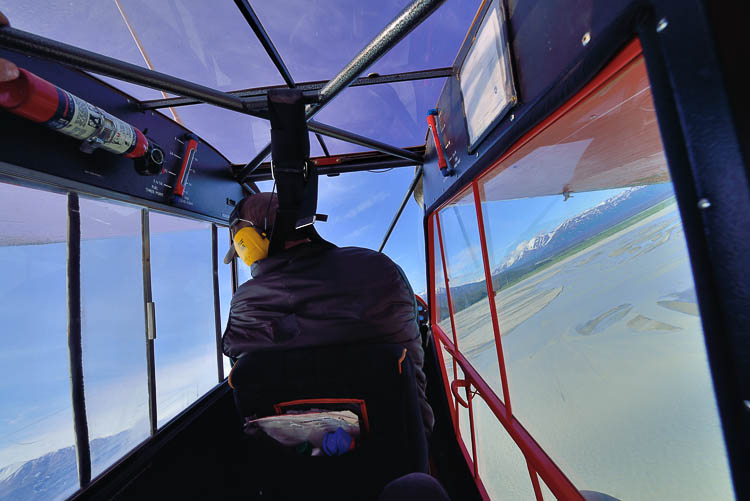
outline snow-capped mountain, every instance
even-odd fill
[[[564,221],[551,231],[540,233],[528,240],[520,242],[493,272],[493,275],[523,265],[538,263],[562,252],[594,236],[665,199],[672,194],[671,185],[667,184],[634,187],[626,189],[614,196]]]
[[[67,498],[78,489],[78,482],[75,447],[70,446],[44,455],[30,461],[15,463],[0,469],[0,501],[11,500],[39,500],[49,501]],[[92,471],[96,474],[113,463],[136,445],[142,437],[127,430],[111,436],[91,440]]]

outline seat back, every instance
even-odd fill
[[[289,449],[280,446],[268,437],[257,437],[251,440],[252,473],[260,475],[266,497],[278,498],[315,497],[331,499],[375,499],[383,486],[395,478],[413,472],[427,472],[427,444],[422,422],[413,364],[401,345],[355,345],[306,349],[258,351],[244,356],[233,367],[230,377],[238,410],[243,418],[276,415],[276,404],[301,400],[321,399],[364,400],[369,428],[354,451],[341,456],[302,456]]]

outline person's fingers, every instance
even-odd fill
[[[2,82],[16,79],[19,75],[19,71],[16,65],[9,61],[4,59],[0,59],[0,82]],[[0,11],[0,26],[8,26],[10,25],[9,21],[5,15]]]
[[[9,61],[4,59],[0,59],[0,82],[14,80],[19,77],[19,71],[17,66],[13,63]]]

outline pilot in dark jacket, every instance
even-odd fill
[[[431,431],[434,418],[425,396],[426,378],[423,371],[424,356],[418,324],[414,294],[403,270],[384,254],[359,247],[338,247],[321,239],[287,240],[286,250],[251,263],[252,278],[240,286],[232,298],[229,319],[223,337],[223,351],[228,357],[239,358],[250,351],[275,345],[282,346],[286,349],[358,343],[390,343],[404,345],[415,366],[418,390],[425,429]],[[243,199],[238,206],[231,230],[235,243],[243,234],[239,232],[244,228],[263,234],[272,226],[277,206],[276,197],[265,192]],[[224,260],[229,263],[237,253],[238,244],[234,243]]]

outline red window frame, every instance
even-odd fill
[[[435,247],[436,236],[440,251],[440,266],[442,270],[452,331],[452,339],[438,326],[437,307],[430,308],[430,318],[445,389],[450,404],[454,430],[459,444],[483,498],[490,499],[479,475],[472,399],[478,396],[482,398],[520,450],[526,461],[532,485],[537,501],[543,501],[539,476],[543,479],[548,488],[558,499],[583,501],[581,494],[553,460],[534,439],[513,414],[498,319],[494,296],[481,202],[478,187],[478,180],[491,171],[535,137],[558,120],[585,98],[605,86],[622,70],[642,53],[640,42],[636,39],[631,42],[594,78],[580,91],[536,127],[524,136],[486,169],[474,178],[470,185],[428,215],[428,256],[431,279],[429,300],[431,305],[437,305],[436,275],[439,271]],[[462,354],[458,345],[439,211],[448,205],[467,195],[469,189],[473,190],[474,201],[480,240],[490,311],[501,380],[503,396],[502,401]],[[461,436],[458,415],[459,405],[468,407],[471,436],[471,454]],[[453,379],[450,383],[444,363],[443,348],[453,357]],[[459,396],[459,387],[464,387],[467,396],[466,401]],[[465,379],[457,380],[457,367],[462,369]]]

